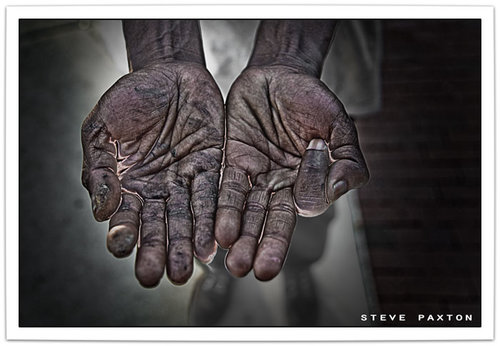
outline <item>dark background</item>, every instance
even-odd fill
[[[371,272],[373,276],[376,301],[379,313],[405,313],[409,321],[403,325],[426,325],[413,320],[417,313],[437,313],[475,314],[473,323],[456,325],[480,325],[481,213],[480,196],[481,131],[480,20],[382,20],[381,109],[356,119],[361,145],[371,172],[371,182],[358,192],[365,235]],[[85,23],[60,22],[56,29],[41,22],[35,24],[20,21],[20,191],[20,248],[20,326],[159,325],[187,325],[188,317],[184,307],[189,299],[186,288],[173,286],[163,280],[159,287],[144,294],[144,289],[123,278],[133,276],[133,258],[118,261],[106,254],[105,242],[106,225],[93,222],[87,195],[80,184],[81,153],[79,135],[81,120],[105,90],[125,72],[116,67],[112,55],[103,60]],[[104,82],[93,80],[87,72],[89,68],[103,76]],[[74,45],[70,34],[81,31],[79,45]],[[434,326],[453,325],[447,322],[428,324]]]
[[[411,316],[424,312],[433,313],[473,313],[475,325],[480,325],[481,279],[481,169],[481,20],[385,20],[383,24],[384,47],[382,69],[382,109],[372,117],[357,120],[360,142],[371,172],[371,182],[359,194],[380,309],[387,313],[405,313]]]

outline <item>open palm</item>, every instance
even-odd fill
[[[82,180],[90,194],[95,218],[100,221],[110,218],[110,229],[107,240],[108,248],[116,257],[130,255],[137,242],[136,275],[141,284],[148,287],[157,285],[166,269],[168,277],[173,283],[182,284],[188,280],[193,270],[193,254],[203,262],[209,262],[215,253],[216,245],[213,231],[224,133],[224,115],[223,102],[219,91],[211,76],[202,65],[194,63],[173,63],[152,64],[124,76],[104,94],[82,125],[82,141],[84,152]]]
[[[368,178],[368,172],[359,147],[355,127],[338,98],[318,79],[293,68],[280,65],[247,68],[233,84],[227,100],[227,134],[225,168],[220,192],[215,234],[220,246],[230,247],[226,260],[227,267],[235,276],[244,276],[253,268],[257,279],[269,280],[278,274],[284,262],[295,225],[297,211],[303,216],[314,216],[323,213],[333,201],[349,189],[361,186]]]

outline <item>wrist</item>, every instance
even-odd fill
[[[320,77],[323,64],[333,38],[335,28],[338,22],[334,20],[266,20],[261,22],[258,30],[252,55],[247,66],[265,66],[282,65],[297,69],[307,74]]]
[[[262,55],[252,56],[252,59],[248,63],[247,67],[275,67],[279,66],[289,68],[290,70],[309,75],[314,76],[319,78],[321,74],[321,66],[314,60],[307,56],[299,56],[299,53],[295,54],[283,53],[278,54],[280,55]]]
[[[198,21],[194,20],[123,20],[123,28],[126,44],[130,70],[137,70],[153,63],[184,62],[190,62],[205,65],[200,27]]]

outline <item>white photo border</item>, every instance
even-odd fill
[[[495,181],[495,145],[494,7],[490,6],[437,6],[329,5],[324,3],[313,5],[237,5],[233,4],[211,5],[201,4],[140,6],[136,5],[114,6],[7,6],[6,14],[5,126],[5,238],[6,340],[59,340],[172,341],[353,341],[376,340],[491,340],[494,336],[494,272],[495,190],[491,188]],[[452,327],[329,327],[307,328],[270,327],[264,328],[210,328],[188,327],[142,328],[19,328],[19,131],[19,19],[48,19],[68,18],[77,19],[171,18],[200,18],[204,19],[239,18],[243,19],[288,18],[342,18],[419,19],[470,18],[481,19],[481,107],[482,113],[481,138],[482,142],[481,179],[482,246],[481,251],[481,316],[482,326],[464,328]]]

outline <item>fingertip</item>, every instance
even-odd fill
[[[206,242],[202,243],[197,239],[195,239],[194,253],[197,259],[201,261],[202,263],[207,264],[211,263],[217,252],[217,245],[216,241],[212,238],[211,241]]]
[[[327,194],[328,199],[330,203],[334,202],[348,191],[348,187],[346,181],[344,180],[337,180],[339,181],[334,181],[331,183],[329,183],[330,188],[328,189]]]
[[[217,242],[222,248],[227,249],[238,239],[240,228],[241,221],[240,219],[242,214],[234,210],[228,209],[218,209],[216,218],[215,227],[215,237]]]
[[[274,256],[270,254],[262,254],[258,257],[257,257],[253,266],[255,276],[258,280],[263,281],[268,281],[272,279],[278,275],[281,270],[283,264],[283,260],[278,256]]]
[[[109,219],[119,206],[121,197],[121,189],[119,180],[114,173],[107,169],[99,169],[91,173],[92,184],[91,195],[93,213],[96,220],[100,222]]]
[[[151,288],[157,286],[161,280],[165,270],[165,255],[163,250],[162,252],[160,248],[152,248],[146,249],[140,249],[143,251],[139,251],[136,261],[135,272],[136,277],[142,286],[147,288]]]
[[[327,197],[330,204],[350,190],[362,187],[368,181],[369,175],[368,170],[363,160],[353,161],[355,160],[339,159],[331,165],[328,175],[326,188]]]
[[[157,278],[156,276],[151,275],[148,273],[137,273],[136,271],[136,277],[142,287],[147,288],[153,288],[159,285],[161,278]]]
[[[260,244],[253,264],[254,274],[257,279],[263,281],[267,281],[272,279],[279,274],[285,261],[291,239],[291,232],[293,232],[293,228],[288,230],[288,234],[281,234],[277,233],[273,235],[269,235],[269,230],[266,230],[263,238]],[[279,228],[274,225],[273,229]]]
[[[249,266],[233,256],[228,255],[225,261],[225,265],[227,270],[234,276],[240,278],[246,276],[251,269],[252,269],[251,265]]]
[[[318,204],[313,206],[307,206],[304,208],[302,208],[302,203],[298,202],[297,201],[294,196],[294,201],[295,207],[297,211],[297,214],[303,217],[307,217],[309,218],[318,216],[322,214],[329,208],[329,204],[327,203]]]
[[[171,283],[177,286],[179,286],[183,285],[189,280],[192,275],[192,267],[191,265],[191,270],[186,270],[178,272],[171,272],[167,275]]]
[[[107,235],[107,241],[106,241],[108,250],[117,258],[122,258],[127,256],[131,254],[137,242],[137,233],[136,226],[128,223],[114,226],[109,231]]]
[[[168,250],[167,271],[167,275],[169,279],[173,284],[178,285],[182,285],[186,283],[192,275],[193,271],[193,265],[192,244],[190,240],[186,239],[176,241],[172,244],[170,244]]]
[[[237,277],[243,277],[247,275],[252,268],[255,253],[255,249],[257,245],[257,239],[250,237],[242,237],[234,244],[228,252],[226,256],[225,263],[226,267],[231,274]]]
[[[169,279],[171,283],[177,286],[180,286],[185,284],[190,278],[192,274],[192,270],[190,273],[185,272],[183,273],[173,273],[168,276]]]

